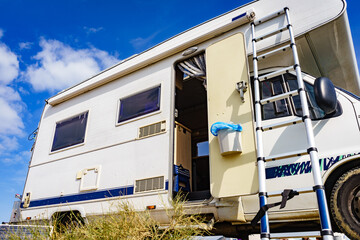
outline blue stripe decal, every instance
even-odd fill
[[[124,196],[133,195],[134,193],[134,186],[130,185],[130,186],[121,187],[112,189],[105,190],[78,194],[63,196],[50,198],[38,200],[34,200],[30,201],[29,208],[32,207],[46,206],[48,205],[63,204],[75,202],[85,201],[106,198]],[[168,190],[168,186],[169,184],[167,179],[165,182],[165,190]],[[21,204],[21,208],[23,208],[23,201]]]
[[[128,195],[132,195],[134,191],[134,186],[126,186],[128,187],[123,187],[119,188],[100,191],[84,193],[80,194],[64,196],[50,198],[38,200],[34,200],[30,201],[30,203],[29,207],[37,207],[47,205],[62,204],[75,202],[99,199],[103,198],[116,197]],[[20,207],[23,208],[23,202]]]
[[[247,13],[242,13],[244,14],[241,14],[233,18],[232,21],[238,20],[239,19],[247,15],[245,14]]]
[[[304,174],[311,173],[312,169],[311,165],[311,161],[304,161],[306,162],[301,162],[284,165],[268,168],[266,170],[266,179],[270,179],[284,177],[299,175]],[[355,153],[351,154],[341,155],[334,157],[328,157],[320,159],[319,160],[320,169],[321,171],[325,171],[329,169],[335,164],[340,161],[344,159],[352,156],[359,155],[360,153]]]

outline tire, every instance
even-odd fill
[[[330,200],[330,207],[332,216],[336,224],[342,232],[346,234],[350,239],[359,239],[360,233],[360,167],[356,167],[344,173],[336,182],[332,189]]]
[[[85,222],[84,221],[79,212],[62,212],[58,213],[54,213],[53,220],[55,231],[59,233],[68,232],[74,231],[72,230],[74,229],[83,226]]]

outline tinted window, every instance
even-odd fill
[[[324,111],[317,105],[315,98],[314,90],[313,85],[310,84],[304,81],[309,108],[310,118],[313,119],[319,119],[324,117],[325,115]],[[293,105],[294,103],[295,115],[299,116],[303,116],[300,99],[300,95],[298,95],[291,98]],[[290,89],[290,91],[298,89],[297,79],[295,75],[286,74],[285,76]]]
[[[120,108],[119,112],[118,123],[127,120],[156,111],[160,109],[160,86],[137,94],[126,98],[120,99]]]
[[[279,117],[283,117],[291,115],[289,107],[288,101],[284,99],[265,104],[262,107],[262,115],[264,120],[266,119],[270,119]],[[261,99],[263,99],[271,97],[285,92],[286,87],[285,82],[282,76],[278,76],[267,81],[262,81],[261,84]]]
[[[87,112],[77,116],[57,123],[56,126],[55,134],[51,151],[54,151],[62,149],[71,146],[82,143],[84,142],[86,126],[88,114],[88,112]]]
[[[198,157],[203,156],[209,156],[209,142],[207,141],[203,141],[205,142],[201,142],[197,143],[197,155]]]
[[[262,105],[262,115],[264,120],[294,115],[303,116],[300,99],[299,95],[291,97]],[[289,74],[288,73],[283,75],[275,77],[265,81],[262,81],[260,85],[261,95],[261,99],[268,98],[279,94],[298,89],[297,78],[295,75]],[[316,103],[314,94],[314,90],[312,85],[304,81],[311,119],[320,119],[325,117],[324,113]]]

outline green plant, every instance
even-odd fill
[[[170,220],[169,226],[162,226],[151,217],[151,210],[141,211],[136,211],[129,203],[125,202],[120,203],[118,207],[118,211],[115,213],[98,216],[90,221],[86,224],[80,224],[83,222],[81,218],[78,214],[74,214],[67,216],[59,214],[53,222],[54,230],[52,234],[39,232],[33,235],[34,239],[90,239],[127,239],[131,240],[148,239],[164,239],[168,240],[177,239],[188,239],[192,236],[197,236],[210,233],[204,228],[202,228],[204,219],[198,215],[186,215],[184,207],[184,202],[181,197],[175,198],[170,207],[165,209],[167,215]],[[24,239],[19,235],[13,234],[11,239]],[[72,221],[63,221],[68,219]]]

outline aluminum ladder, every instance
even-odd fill
[[[304,84],[302,77],[294,35],[289,14],[289,9],[287,7],[279,11],[252,22],[251,24],[253,55],[254,91],[255,99],[256,135],[258,173],[259,183],[259,195],[260,209],[252,224],[256,224],[260,218],[261,239],[264,240],[275,238],[298,237],[306,237],[321,236],[327,240],[334,239],[328,210],[324,186],[322,181],[317,150],[315,144],[313,131]],[[270,233],[269,220],[267,210],[271,207],[281,205],[280,208],[285,207],[286,201],[298,194],[315,191],[317,198],[318,207],[320,218],[321,231],[292,233]],[[266,188],[266,182],[265,167],[266,161],[306,154],[310,155],[313,176],[314,182],[314,186],[306,189],[298,189],[294,190],[286,189],[283,191],[267,193]],[[262,135],[264,130],[271,130],[275,128],[287,126],[296,123],[304,123],[307,136],[308,149],[299,152],[290,152],[273,156],[264,156]],[[290,36],[290,43],[287,47],[292,49],[294,61],[294,65],[260,76],[258,74],[258,61],[272,54],[283,51],[284,47],[273,50],[259,56],[257,56],[256,43],[262,40],[280,33],[284,31],[288,31]],[[291,97],[299,94],[303,116],[293,120],[274,124],[267,126],[262,126],[262,119],[261,106],[264,104]],[[260,82],[287,72],[293,69],[296,70],[298,89],[270,97],[266,99],[260,99]],[[257,37],[255,33],[255,26],[284,15],[288,24],[271,32]],[[267,204],[267,198],[282,195],[283,201],[276,204]]]

